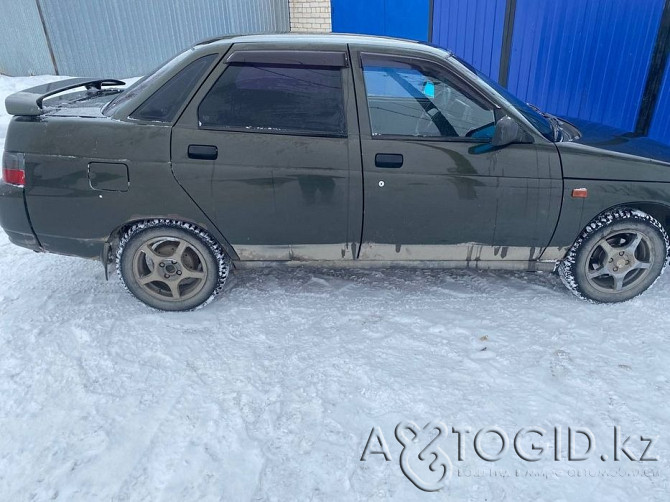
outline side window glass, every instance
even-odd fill
[[[227,129],[288,134],[346,136],[346,125],[341,68],[258,64],[231,64],[225,70],[200,104],[198,111],[199,123],[201,128]]]
[[[371,127],[374,136],[391,135],[422,137],[473,138],[488,140],[492,138],[495,121],[493,108],[483,100],[477,99],[465,88],[451,81],[444,70],[428,63],[412,62],[377,56],[363,57],[363,68]]]
[[[217,55],[213,54],[198,59],[188,65],[168,81],[151,96],[136,110],[129,116],[135,119],[148,121],[167,122],[172,122],[181,107],[194,87],[214,61]]]

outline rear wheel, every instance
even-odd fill
[[[590,223],[572,247],[566,258],[559,266],[559,274],[566,286],[578,296],[597,302],[605,303],[626,301],[644,292],[657,280],[667,263],[669,243],[667,233],[658,221],[644,212],[628,209],[618,209],[603,214]]]
[[[137,224],[128,230],[122,239],[117,254],[117,270],[124,285],[133,295],[151,307],[169,311],[179,311],[195,309],[211,301],[222,288],[227,278],[230,266],[225,254],[219,245],[207,234],[193,225],[167,220],[156,220]]]

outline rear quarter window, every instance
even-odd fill
[[[133,119],[158,122],[171,122],[175,119],[178,112],[196,85],[211,66],[217,55],[211,54],[200,58],[192,62],[169,80],[129,116]]]

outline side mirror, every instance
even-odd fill
[[[494,134],[491,143],[493,146],[502,147],[512,144],[519,143],[532,143],[533,141],[532,137],[525,131],[521,127],[515,120],[508,116],[505,116],[498,120],[494,130]]]

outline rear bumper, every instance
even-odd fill
[[[33,231],[28,216],[24,196],[24,189],[21,187],[10,185],[0,181],[0,225],[4,230],[13,244],[37,251],[43,251],[41,246]]]

